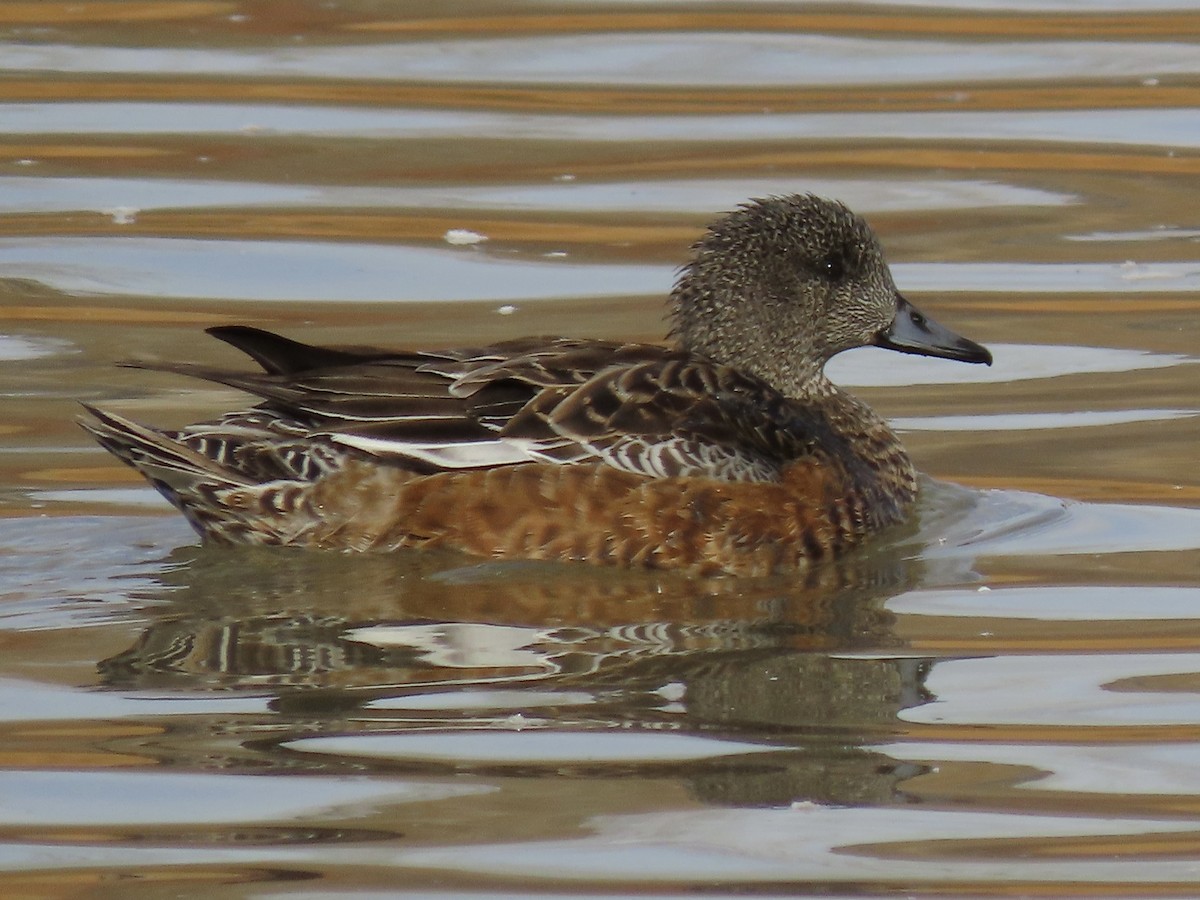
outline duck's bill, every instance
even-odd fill
[[[985,347],[959,335],[941,325],[921,312],[897,292],[895,318],[891,324],[876,335],[875,345],[901,352],[962,361],[972,363],[992,364],[992,355]]]

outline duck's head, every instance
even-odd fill
[[[839,203],[807,194],[750,201],[715,222],[694,246],[694,259],[683,269],[672,296],[673,334],[683,347],[763,378],[789,396],[805,396],[823,381],[822,369],[832,355],[847,349],[872,344],[908,353],[990,364],[992,355],[982,346],[952,332],[920,312],[897,291],[877,239],[866,222]]]

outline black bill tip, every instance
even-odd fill
[[[901,295],[896,293],[896,314],[891,324],[876,335],[874,345],[906,353],[990,365],[993,361],[992,355],[985,347],[958,334],[943,326],[920,311]]]

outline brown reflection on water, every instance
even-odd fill
[[[189,102],[255,104],[292,103],[356,107],[514,111],[568,114],[643,115],[695,114],[720,115],[776,113],[974,111],[1141,109],[1152,99],[1155,108],[1188,109],[1197,105],[1200,87],[1177,84],[1145,85],[1106,84],[1041,87],[1034,85],[983,85],[957,92],[943,85],[921,88],[887,86],[866,88],[855,86],[770,88],[615,87],[559,84],[547,86],[306,80],[280,80],[266,76],[236,79],[151,73],[138,78],[58,76],[44,81],[0,81],[0,100],[7,102],[103,101],[116,102]],[[1092,159],[1094,154],[1075,153],[1072,160]],[[1055,160],[1056,154],[1040,151],[1039,156]]]
[[[949,14],[906,8],[901,15],[868,12],[714,11],[601,11],[569,14],[544,12],[536,15],[464,16],[429,18],[401,18],[361,22],[347,27],[360,31],[399,33],[447,33],[451,34],[633,32],[696,30],[709,31],[777,31],[799,33],[864,33],[874,35],[966,36],[996,39],[1022,37],[1078,37],[1081,33],[1095,39],[1158,37],[1176,38],[1200,32],[1194,17],[1175,11],[1158,11],[1133,15],[1109,12],[1099,15],[1080,15],[1052,12],[995,14],[974,12]]]
[[[1019,857],[1031,860],[1072,858],[1080,861],[1124,859],[1191,859],[1200,851],[1200,832],[1182,829],[1177,833],[1134,836],[1081,838],[962,840],[945,840],[925,842],[897,842],[870,845],[871,854],[885,857],[928,860],[978,859]],[[860,848],[846,848],[850,853]]]
[[[62,725],[36,725],[6,729],[0,735],[0,769],[47,769],[80,770],[143,766],[152,761],[147,755],[113,752],[102,747],[113,742],[133,742],[161,734],[162,729],[143,725],[124,725],[94,722]]]
[[[291,208],[287,210],[161,211],[138,212],[133,221],[114,224],[112,215],[89,213],[0,217],[0,234],[27,236],[45,234],[86,236],[103,235],[143,236],[261,240],[322,240],[389,244],[405,240],[443,243],[443,236],[451,229],[469,228],[485,234],[489,240],[540,244],[545,246],[651,244],[675,247],[685,246],[700,235],[700,229],[662,225],[619,224],[571,220],[524,221],[470,213],[447,216],[358,211],[345,213]]]
[[[49,19],[60,25],[101,24],[128,24],[152,21],[174,21],[230,14],[237,10],[240,4],[235,2],[212,2],[208,0],[163,0],[144,2],[137,0],[106,0],[85,0],[67,3],[23,2],[12,0],[0,6],[0,25],[45,25]]]

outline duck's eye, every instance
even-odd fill
[[[837,281],[842,279],[845,274],[846,268],[845,258],[843,254],[840,250],[833,250],[820,261],[820,270],[823,276],[831,281]]]

